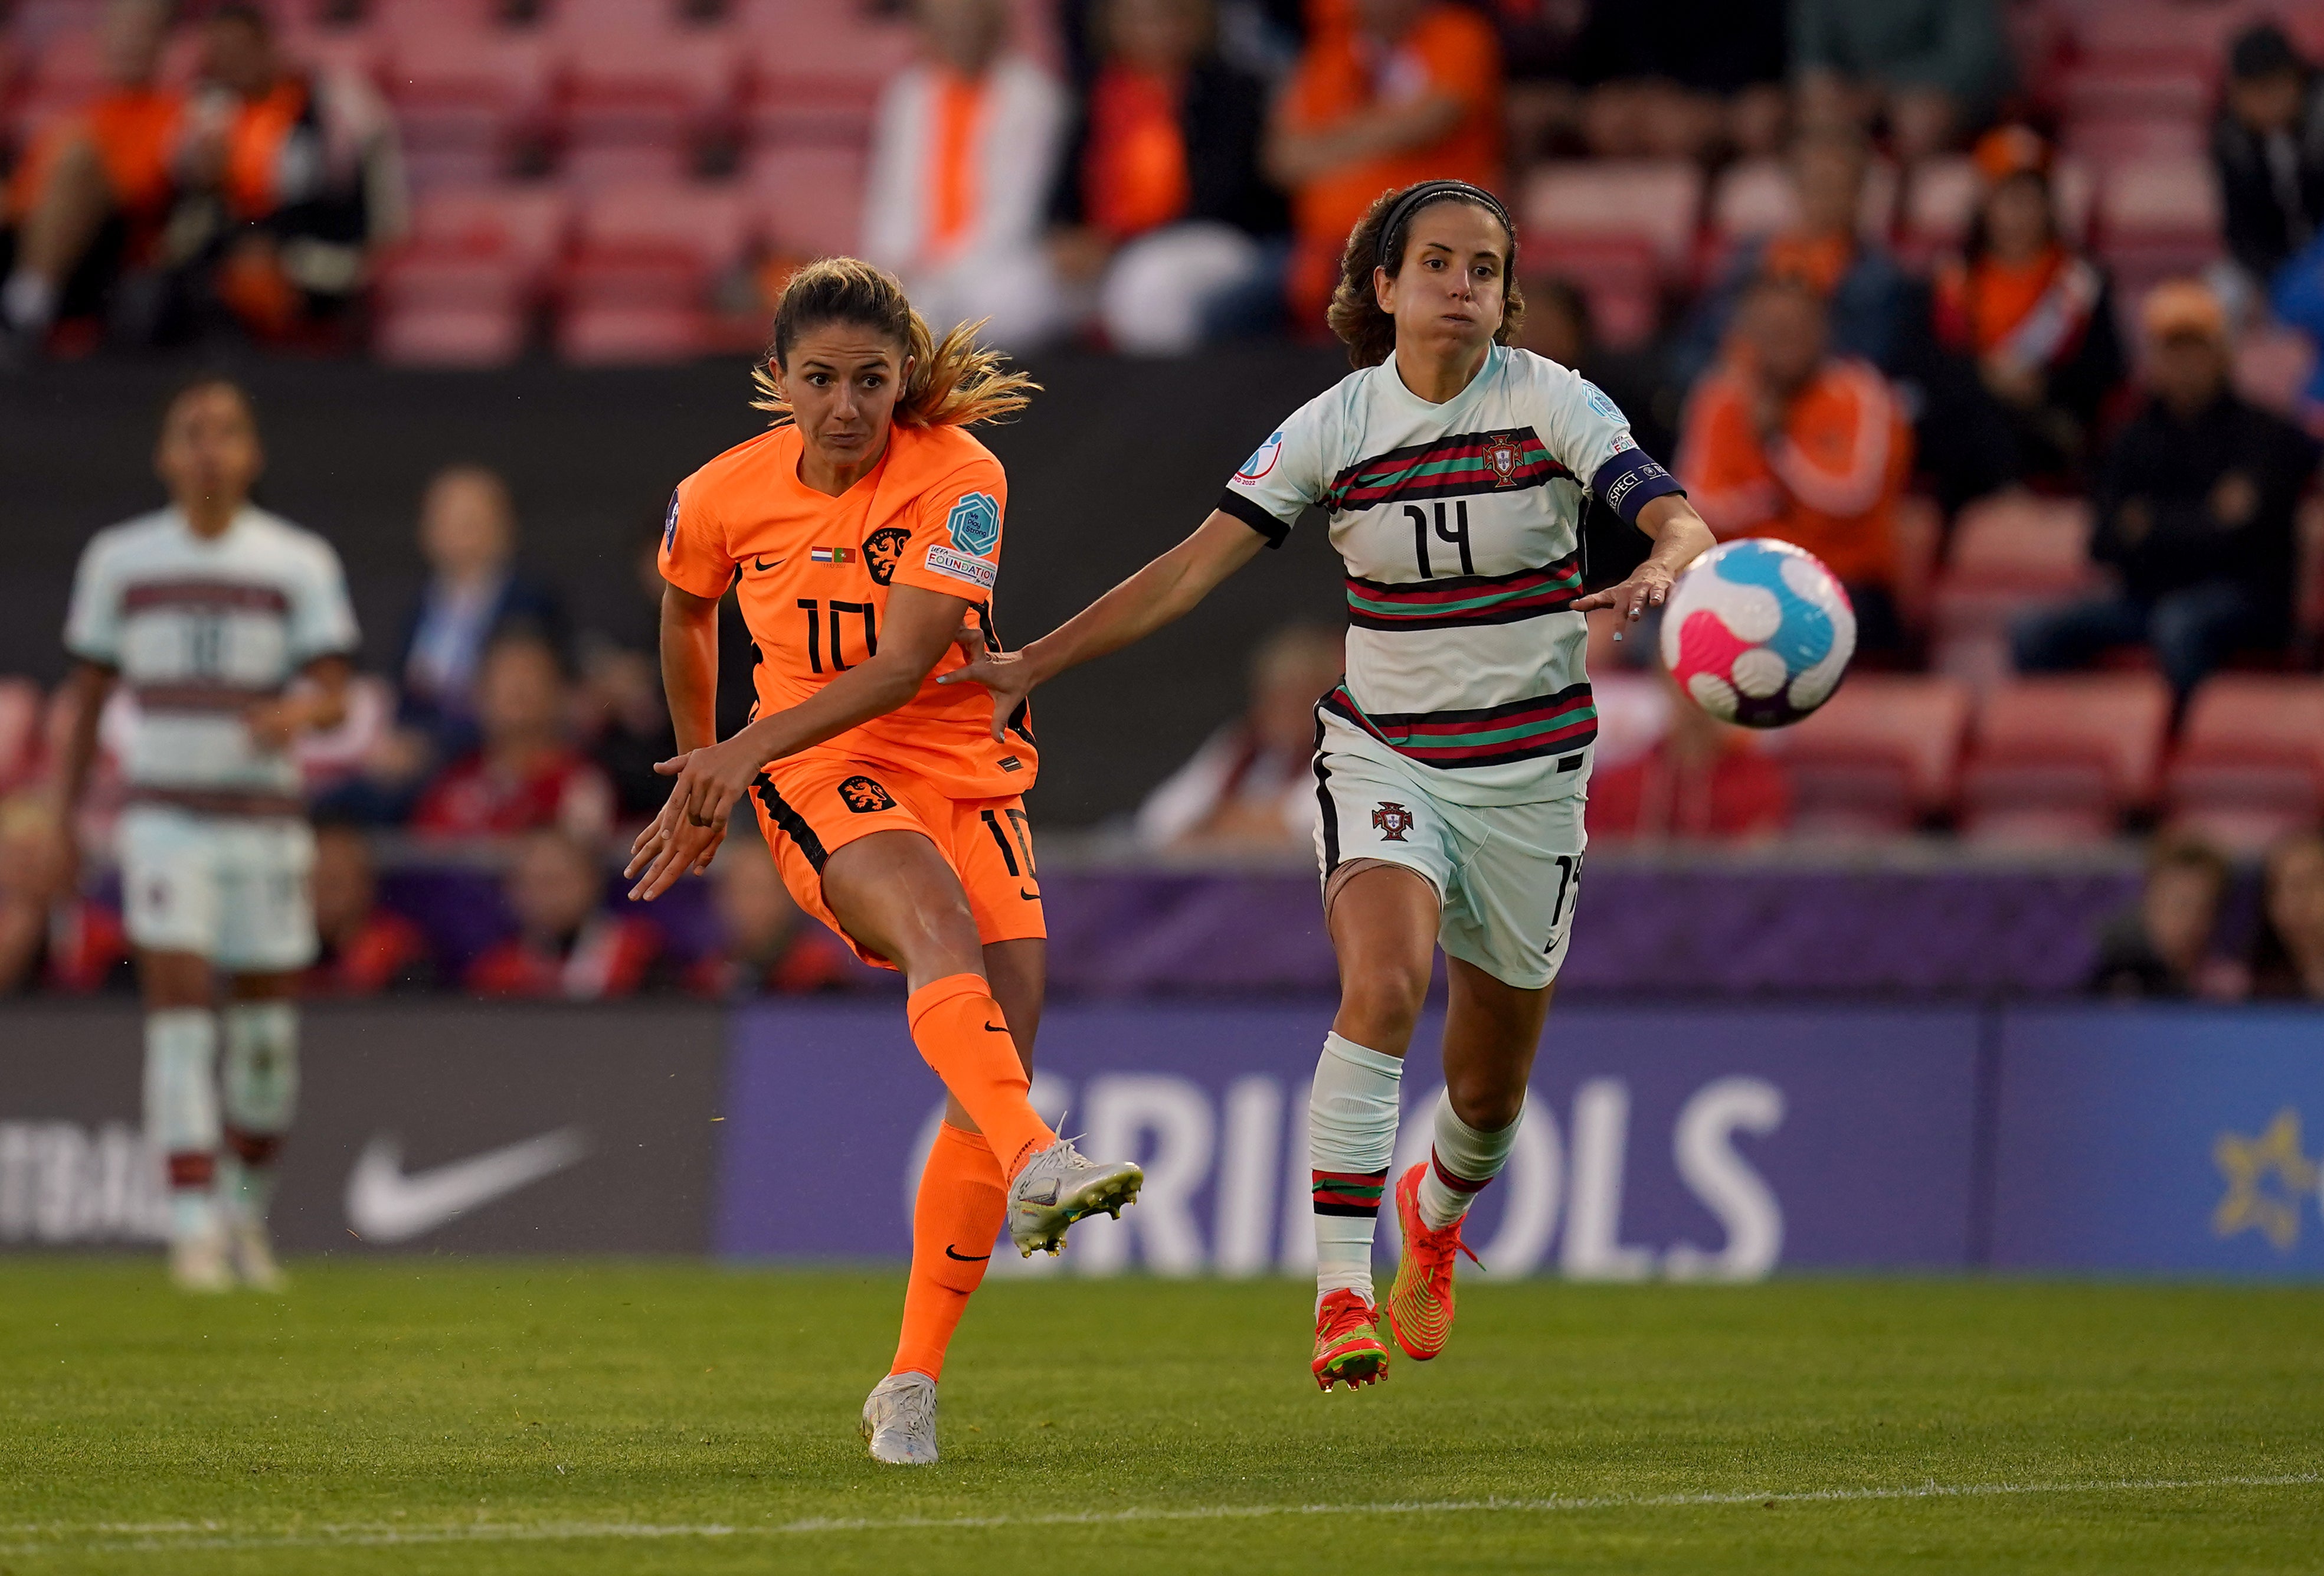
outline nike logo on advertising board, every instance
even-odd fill
[[[985,1262],[992,1257],[991,1253],[979,1256],[971,1256],[959,1254],[949,1242],[945,1248],[945,1251],[947,1258],[959,1262]]]
[[[484,1204],[576,1164],[588,1153],[588,1138],[578,1127],[567,1127],[463,1159],[408,1175],[403,1168],[400,1138],[377,1134],[364,1147],[349,1175],[344,1200],[349,1223],[366,1240],[392,1244],[418,1237]]]

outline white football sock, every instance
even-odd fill
[[[1441,1229],[1462,1218],[1483,1187],[1503,1168],[1510,1153],[1521,1118],[1500,1129],[1483,1132],[1470,1127],[1454,1113],[1448,1092],[1440,1094],[1434,1118],[1431,1159],[1417,1189],[1418,1211],[1428,1227]]]
[[[275,1157],[295,1111],[299,1074],[296,1008],[287,1000],[236,1002],[222,1011],[224,1043],[221,1076],[226,1147],[222,1157],[220,1199],[251,1219],[263,1220],[272,1192]]]
[[[165,1009],[148,1013],[145,1025],[144,1110],[148,1138],[165,1158],[171,1189],[172,1235],[181,1240],[206,1231],[215,1219],[214,1182],[220,1129],[216,1074],[217,1024],[213,1013],[202,1009]]]
[[[1317,1301],[1335,1290],[1353,1289],[1369,1302],[1376,1301],[1371,1271],[1372,1247],[1378,1212],[1393,1157],[1399,1109],[1402,1059],[1367,1049],[1334,1033],[1327,1035],[1309,1100],[1309,1144],[1316,1240]]]

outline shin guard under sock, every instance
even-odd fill
[[[1340,1289],[1354,1289],[1369,1302],[1375,1300],[1371,1271],[1372,1245],[1378,1213],[1394,1151],[1400,1096],[1401,1059],[1367,1049],[1334,1033],[1328,1035],[1312,1088],[1309,1116],[1318,1298]]]
[[[964,972],[936,980],[913,991],[907,1002],[908,1018],[917,1047],[987,1140],[1005,1180],[1011,1179],[1031,1156],[1056,1142],[1056,1136],[1029,1104],[1029,1083],[1003,1017],[983,978]]]
[[[1471,1128],[1456,1115],[1448,1094],[1441,1094],[1434,1115],[1431,1160],[1417,1189],[1417,1204],[1422,1218],[1430,1228],[1441,1229],[1463,1217],[1477,1195],[1506,1166],[1522,1117],[1499,1129],[1483,1131]]]

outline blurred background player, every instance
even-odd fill
[[[938,682],[974,679],[992,690],[995,724],[1056,673],[1131,643],[1185,614],[1266,546],[1279,545],[1308,507],[1323,508],[1348,576],[1347,675],[1316,704],[1314,770],[1325,915],[1342,978],[1341,1001],[1312,1085],[1309,1122],[1318,1284],[1312,1373],[1323,1389],[1378,1382],[1388,1368],[1371,1273],[1374,1230],[1395,1150],[1403,1065],[1442,945],[1449,979],[1443,1095],[1433,1116],[1432,1156],[1393,1184],[1404,1252],[1387,1311],[1397,1341],[1416,1361],[1437,1356],[1451,1331],[1462,1219],[1510,1156],[1554,984],[1566,954],[1585,839],[1582,813],[1597,728],[1584,661],[1587,611],[1610,608],[1632,622],[1664,603],[1675,575],[1712,542],[1675,482],[1637,446],[1618,407],[1572,371],[1509,346],[1522,326],[1515,226],[1496,197],[1462,180],[1429,180],[1379,197],[1347,238],[1329,319],[1357,370],[1296,412],[1254,453],[1195,533],[1019,654],[992,655]],[[1619,586],[1583,595],[1578,530],[1592,495],[1655,540],[1654,552]]]
[[[1001,465],[965,429],[1023,408],[1029,385],[959,326],[938,345],[893,276],[858,260],[838,258],[803,268],[786,288],[760,382],[778,425],[696,470],[672,494],[662,544],[664,678],[681,753],[660,769],[678,777],[666,806],[632,846],[632,898],[653,899],[687,871],[707,871],[733,812],[751,798],[792,896],[872,963],[905,974],[912,1037],[949,1092],[946,1117],[920,1181],[903,1329],[891,1372],[867,1398],[862,1426],[874,1459],[893,1465],[936,1461],[936,1398],[945,1350],[1005,1222],[1020,1251],[1057,1247],[1074,1221],[1133,1202],[1143,1175],[1134,1164],[1092,1164],[1046,1124],[1029,1103],[1029,1064],[1046,979],[1046,931],[1022,794],[1036,776],[1037,747],[1023,716],[995,716],[981,695],[934,687],[970,631],[987,642],[1008,485]],[[715,730],[718,603],[738,579],[742,613],[760,650],[757,719],[721,743]]]
[[[290,746],[302,734],[339,721],[357,632],[337,554],[320,539],[248,502],[263,462],[253,408],[237,386],[216,378],[190,384],[167,406],[155,460],[171,506],[99,533],[81,556],[64,639],[78,665],[69,682],[78,705],[58,784],[63,825],[89,773],[102,699],[120,681],[138,704],[124,767],[131,798],[118,826],[126,920],[146,1003],[145,1121],[170,1169],[171,1273],[189,1291],[280,1285],[264,1226],[276,1154],[292,1119],[297,1089],[296,984],[318,950],[309,884],[314,848]]]

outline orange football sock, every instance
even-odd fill
[[[941,1122],[918,1187],[914,1212],[912,1260],[899,1340],[890,1374],[917,1371],[939,1379],[946,1349],[970,1298],[985,1275],[1006,1212],[1006,1191],[991,1150],[983,1138],[946,1123]]]
[[[908,1018],[917,1047],[986,1138],[1005,1180],[1012,1179],[1030,1156],[1056,1142],[1056,1136],[1029,1104],[1029,1083],[1000,1008],[981,976],[964,973],[938,979],[915,991],[908,1000]]]

